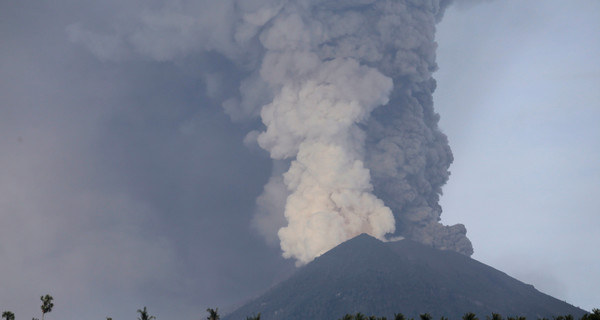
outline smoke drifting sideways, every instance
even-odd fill
[[[88,30],[79,24],[68,26],[67,31],[71,39],[84,45],[102,60],[120,60],[140,56],[160,61],[182,61],[191,57],[202,59],[224,58],[235,71],[206,70],[207,91],[211,97],[222,102],[224,110],[236,121],[260,118],[264,127],[248,133],[245,143],[259,146],[269,153],[274,162],[273,174],[258,200],[253,225],[270,242],[279,241],[284,257],[296,259],[298,266],[307,263],[333,247],[361,233],[367,233],[379,239],[401,236],[440,248],[471,255],[473,250],[463,225],[445,226],[440,223],[441,208],[438,201],[449,175],[448,170],[453,158],[446,136],[437,127],[439,116],[433,110],[432,94],[436,84],[431,74],[438,68],[435,61],[435,28],[450,0],[332,0],[326,1],[231,0],[183,2],[146,11],[134,22],[129,21],[118,26],[115,34],[99,34]]]

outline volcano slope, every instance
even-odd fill
[[[396,313],[402,313],[409,318],[418,318],[421,313],[430,313],[436,320],[442,316],[459,320],[466,312],[473,312],[482,319],[496,312],[504,316],[524,316],[531,319],[571,314],[577,318],[587,312],[540,292],[532,286],[521,282],[493,268],[468,257],[451,251],[442,251],[408,240],[384,243],[366,234],[362,234],[339,245],[300,269],[288,279],[272,288],[262,295],[222,319],[227,320],[238,320],[260,313],[263,320],[293,320],[297,319],[326,320],[338,319],[347,313],[354,314],[358,312],[368,315],[385,316],[389,319]]]

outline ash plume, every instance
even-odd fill
[[[293,159],[283,181],[289,192],[284,210],[288,224],[278,232],[285,255],[306,263],[337,244],[363,231],[381,239],[389,232],[437,247],[471,255],[473,250],[463,225],[445,226],[440,223],[441,208],[438,203],[442,187],[450,177],[448,169],[453,159],[447,138],[437,127],[439,116],[434,112],[432,99],[435,83],[431,75],[437,68],[435,61],[435,24],[441,17],[447,3],[412,1],[331,1],[313,5],[308,9],[280,13],[271,26],[263,31],[262,41],[267,50],[261,72],[271,85],[282,84],[274,100],[262,109],[261,116],[267,130],[258,136],[258,143],[276,159]],[[270,215],[263,213],[262,220]]]
[[[331,0],[327,1],[239,0],[218,1],[181,1],[143,12],[136,21],[127,21],[115,27],[116,35],[97,34],[77,24],[67,27],[71,40],[81,43],[103,60],[120,60],[137,55],[156,60],[182,63],[191,56],[204,60],[207,94],[221,103],[225,111],[235,121],[259,118],[264,127],[248,134],[244,142],[257,145],[268,152],[275,163],[272,176],[258,200],[253,225],[270,242],[279,241],[284,256],[304,264],[344,241],[364,232],[380,239],[395,236],[405,237],[436,247],[471,255],[473,250],[463,225],[445,226],[440,223],[441,208],[438,203],[442,187],[448,179],[452,155],[446,136],[438,129],[438,117],[433,108],[432,94],[435,89],[435,28],[450,0]],[[226,71],[210,67],[216,64],[227,64]]]

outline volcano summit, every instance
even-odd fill
[[[500,271],[454,251],[440,250],[406,239],[394,242],[383,242],[363,234],[341,244],[300,269],[288,279],[230,314],[224,320],[244,319],[246,316],[261,313],[261,318],[267,320],[287,320],[302,319],[325,320],[338,319],[348,313],[353,314],[359,312],[369,315],[392,317],[395,313],[402,313],[409,318],[418,318],[421,313],[429,313],[436,319],[443,316],[452,319],[460,319],[466,312],[473,312],[481,318],[496,313],[506,316],[524,316],[530,319],[550,318],[554,316],[571,314],[577,317],[584,315],[585,311],[536,290],[533,286],[521,282]]]

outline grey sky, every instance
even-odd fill
[[[597,124],[600,116],[600,64],[596,61],[600,54],[600,3],[596,1],[494,1],[464,10],[450,9],[438,27],[438,89],[434,97],[437,109],[442,117],[440,125],[448,136],[455,156],[451,177],[444,190],[442,220],[448,223],[460,222],[466,225],[475,250],[474,258],[491,265],[570,303],[589,309],[600,304],[600,294],[595,289],[600,283],[600,260],[597,253],[600,242],[596,230],[600,222],[600,128]]]
[[[222,15],[203,15],[205,1],[185,13],[204,17],[203,24],[189,27],[173,3],[168,20],[155,19],[150,13],[159,3],[131,0],[84,4],[75,0],[51,3],[0,1],[0,172],[0,308],[15,312],[18,317],[39,317],[39,296],[50,292],[57,301],[51,317],[66,319],[112,317],[116,319],[135,318],[135,310],[145,305],[159,318],[199,318],[206,308],[233,304],[266,287],[293,268],[293,262],[280,258],[279,248],[268,245],[250,226],[256,198],[271,175],[271,161],[264,152],[243,146],[246,133],[260,126],[254,121],[234,123],[210,97],[225,97],[236,76],[230,63],[198,51],[199,46],[212,47],[236,56],[235,45],[215,41],[228,30],[205,28],[215,21],[231,18],[223,8]],[[442,130],[448,135],[455,159],[442,199],[444,224],[465,223],[476,253],[472,256],[562,299],[587,309],[600,306],[598,291],[600,263],[597,253],[600,198],[600,130],[597,124],[600,114],[600,43],[600,3],[593,1],[513,1],[494,1],[447,11],[438,28],[438,88],[434,97]],[[132,18],[140,15],[145,26],[168,25],[167,43],[152,42],[154,34],[138,33]],[[87,30],[102,34],[137,33],[132,44],[122,45],[117,38],[86,37]]]

